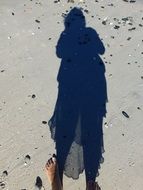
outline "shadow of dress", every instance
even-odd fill
[[[56,143],[57,158],[61,177],[64,170],[65,175],[74,179],[78,178],[85,168],[86,180],[95,180],[100,164],[103,160],[102,154],[104,149],[103,144],[103,136],[102,125],[103,117],[106,116],[106,108],[107,96],[105,74],[105,66],[99,55],[100,54],[104,54],[105,49],[96,31],[91,28],[81,27],[74,27],[71,29],[65,29],[62,33],[58,42],[56,50],[57,56],[62,59],[57,79],[59,84],[58,89],[58,95],[53,116],[52,117],[49,122],[50,129],[52,138]]]

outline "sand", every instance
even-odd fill
[[[102,190],[142,190],[143,182],[143,164],[142,160],[143,154],[142,148],[143,140],[143,79],[143,2],[138,0],[137,2],[121,0],[103,1],[88,0],[69,2],[65,0],[58,1],[46,0],[0,0],[0,55],[1,59],[0,64],[0,177],[0,189],[9,190],[36,190],[35,183],[38,175],[42,182],[42,189],[48,190],[50,188],[47,179],[43,170],[47,159],[55,152],[53,140],[51,140],[49,128],[47,123],[53,113],[58,91],[58,84],[56,79],[61,60],[55,55],[55,47],[60,35],[64,28],[62,14],[72,7],[82,7],[86,19],[87,25],[95,29],[103,41],[106,51],[102,58],[105,64],[108,96],[107,113],[103,126],[105,150],[104,157],[105,161],[100,170],[100,174],[97,180]],[[73,190],[77,189],[80,190],[85,189],[85,178],[83,172],[78,180],[73,180],[64,176],[64,189]],[[129,115],[129,118],[122,114],[122,110]]]

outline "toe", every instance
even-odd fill
[[[50,164],[54,163],[53,162],[52,158],[50,158]]]

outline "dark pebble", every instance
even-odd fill
[[[54,3],[56,3],[60,2],[60,0],[55,0]]]
[[[128,41],[131,40],[131,37],[128,37],[127,39]]]
[[[88,14],[89,12],[89,10],[85,9],[84,12]]]
[[[116,26],[115,24],[114,29],[119,29],[121,27],[117,25]]]
[[[33,100],[36,96],[34,93],[32,96]]]
[[[132,31],[136,29],[136,27],[135,27],[128,29],[128,31]]]
[[[43,185],[42,180],[39,176],[37,176],[35,186],[39,188],[40,189],[41,189]]]
[[[129,115],[124,111],[122,111],[122,114],[127,118],[129,118]]]
[[[26,159],[30,160],[31,159],[30,155],[26,155],[25,158]]]
[[[3,176],[8,176],[8,173],[6,169],[4,172],[3,170]]]
[[[47,124],[47,121],[42,121],[42,124]]]
[[[4,72],[6,70],[1,70],[1,72]]]
[[[12,11],[12,15],[14,16],[15,15]]]
[[[5,183],[4,182],[0,182],[0,186],[3,190],[5,187]]]
[[[102,21],[102,24],[105,25],[107,24],[107,21]]]
[[[35,22],[40,23],[40,21],[36,19]]]
[[[130,3],[135,3],[137,1],[135,0],[130,0]]]

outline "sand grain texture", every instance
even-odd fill
[[[37,176],[39,176],[45,189],[49,189],[49,185],[43,170],[47,160],[55,150],[53,141],[51,139],[49,129],[46,123],[52,116],[58,91],[56,79],[60,62],[55,53],[55,47],[60,35],[64,28],[62,14],[72,7],[82,7],[86,19],[87,25],[95,29],[103,40],[106,50],[102,58],[105,64],[108,95],[109,101],[107,105],[107,116],[105,120],[104,135],[105,150],[104,157],[105,161],[100,170],[100,174],[98,180],[102,190],[142,190],[143,184],[143,164],[142,160],[143,154],[142,148],[143,144],[143,129],[142,125],[143,121],[143,30],[143,2],[138,0],[137,2],[118,0],[106,1],[85,0],[81,1],[77,0],[70,2],[63,0],[58,1],[46,0],[11,0],[1,0],[0,5],[0,104],[0,189],[17,190],[23,189],[30,190],[35,190],[35,183]],[[72,190],[76,189],[81,190],[85,186],[84,175],[83,173],[78,180],[74,181],[66,177],[64,179],[65,185],[65,189]],[[129,118],[122,114],[124,110],[129,116]],[[8,171],[7,175],[3,175],[3,171]]]

